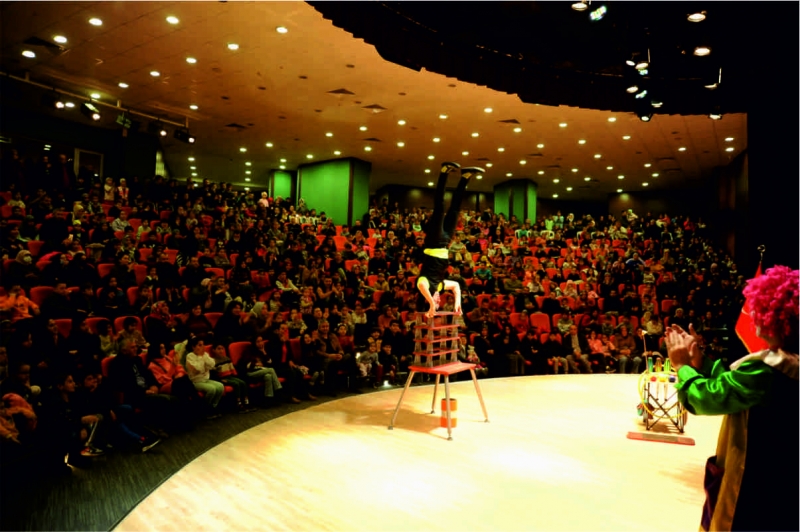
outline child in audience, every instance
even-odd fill
[[[237,409],[242,413],[251,411],[247,383],[238,377],[236,370],[231,360],[227,355],[226,350],[224,345],[220,343],[215,343],[213,347],[211,356],[215,360],[216,364],[214,371],[218,380],[225,385],[233,388],[233,393],[237,401]]]
[[[114,184],[113,178],[107,177],[105,181],[104,187],[104,202],[108,202],[113,203],[115,202],[116,194],[116,188]]]

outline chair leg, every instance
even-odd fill
[[[435,414],[435,405],[440,377],[438,373],[435,378],[435,383],[432,402],[431,410],[431,414]]]
[[[469,369],[471,375],[482,409],[485,418],[485,422],[489,422],[488,414],[486,409],[480,388],[478,382],[474,368]]]
[[[392,419],[388,429],[392,430],[397,416],[405,395],[408,389],[415,374],[415,373],[412,369],[409,374],[404,388],[392,417]]]
[[[444,375],[444,379],[446,399],[446,411],[447,423],[448,437],[448,441],[452,441],[452,430],[451,409],[450,398],[449,383],[449,379],[448,375]]]

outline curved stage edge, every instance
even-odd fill
[[[704,460],[714,453],[721,417],[689,417],[685,435],[697,441],[695,446],[628,440],[627,431],[644,429],[635,409],[638,399],[635,375],[569,375],[480,380],[491,423],[484,422],[472,382],[464,380],[451,384],[451,395],[458,399],[458,423],[449,442],[444,429],[439,427],[439,398],[435,414],[430,414],[432,386],[410,387],[393,430],[386,430],[402,390],[398,388],[333,401],[272,420],[242,433],[206,452],[167,480],[126,516],[115,530],[487,530],[697,530],[705,496],[702,487]]]

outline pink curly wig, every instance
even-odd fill
[[[782,347],[791,349],[796,352],[798,329],[798,320],[800,303],[799,299],[800,291],[799,285],[800,271],[791,269],[785,266],[776,266],[766,270],[764,274],[748,281],[743,293],[747,299],[752,313],[755,325],[761,329],[761,333],[773,337],[778,340]]]

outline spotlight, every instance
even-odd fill
[[[585,11],[588,7],[588,3],[585,1],[580,1],[572,4],[572,9],[576,11],[581,12]]]
[[[41,101],[42,105],[46,107],[58,109],[62,109],[65,107],[65,103],[62,101],[57,93],[53,92],[52,94],[47,94],[43,95]]]
[[[602,20],[608,11],[607,7],[605,5],[601,5],[601,6],[594,10],[590,12],[589,17],[590,21],[594,22]]]
[[[636,99],[643,99],[648,93],[649,92],[645,89],[642,89],[640,93],[639,91],[635,96]]]
[[[713,72],[706,74],[703,79],[703,83],[705,88],[710,90],[714,90],[718,88],[721,82],[721,68],[719,69],[714,69]]]
[[[649,48],[647,51],[646,57],[642,57],[638,59],[639,60],[635,62],[635,69],[640,71],[643,70],[647,69],[649,66]]]
[[[162,123],[160,122],[151,122],[148,126],[147,132],[150,134],[157,135],[163,137],[167,136],[167,132]]]
[[[193,144],[195,143],[195,137],[190,134],[188,130],[184,129],[176,129],[173,135],[175,139],[186,143]]]
[[[646,68],[638,70],[638,73],[642,76],[646,76],[649,74],[649,70]]]
[[[711,48],[706,46],[699,46],[694,49],[693,55],[701,57],[706,56],[710,54],[711,52]]]
[[[687,15],[687,20],[691,22],[697,23],[702,21],[705,20],[707,13],[704,11],[700,11],[702,12],[697,12]]]
[[[644,122],[648,122],[652,120],[653,113],[649,111],[645,112],[641,112],[637,113],[638,116],[640,120]]]
[[[660,98],[654,97],[651,100],[651,106],[654,108],[660,108],[663,106],[663,102]]]
[[[82,104],[80,110],[83,115],[95,121],[100,120],[101,116],[99,109],[92,103],[87,102]]]
[[[638,85],[634,84],[630,84],[626,89],[626,92],[633,94],[639,91],[639,89]]]
[[[713,120],[718,120],[722,119],[722,113],[719,105],[714,105],[712,108],[711,112],[709,113],[708,117]]]
[[[119,125],[126,129],[130,129],[132,125],[132,123],[131,119],[127,117],[125,113],[124,112],[120,114],[119,114],[115,122]]]

